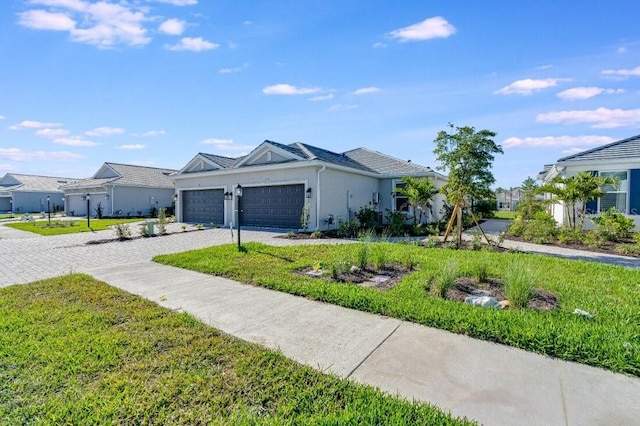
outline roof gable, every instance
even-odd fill
[[[104,163],[98,171],[94,174],[93,179],[103,179],[114,178],[119,177],[119,174],[108,164],[110,163]]]
[[[233,165],[233,168],[238,168],[246,166],[273,164],[283,163],[293,161],[304,161],[309,159],[298,147],[285,145],[272,141],[266,140],[246,156]]]
[[[193,173],[223,169],[231,166],[236,160],[231,158],[211,154],[199,153],[179,171],[179,174]]]
[[[116,163],[105,163],[92,178],[77,181],[63,187],[64,189],[91,188],[107,185],[142,187],[169,188],[174,187],[171,177],[178,170],[157,168],[144,166],[120,164]]]
[[[557,161],[558,163],[570,161],[587,161],[600,160],[623,159],[635,158],[640,157],[640,135],[631,137],[608,144],[585,151],[569,156],[561,158]]]
[[[56,192],[60,191],[60,187],[75,180],[71,178],[33,175],[11,173],[4,176],[0,181],[0,186],[4,187],[7,190],[29,192]]]

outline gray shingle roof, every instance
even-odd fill
[[[72,178],[43,176],[22,174],[13,173],[9,173],[4,177],[9,176],[21,183],[15,185],[3,186],[3,189],[8,191],[29,192],[56,192],[61,191],[60,187],[64,185],[77,180]]]
[[[358,148],[343,153],[348,157],[359,163],[380,174],[401,176],[408,175],[419,175],[434,172],[431,168],[423,166],[407,161],[402,160],[376,151],[365,148]]]
[[[217,164],[223,168],[228,168],[232,166],[235,162],[239,161],[242,157],[238,158],[234,158],[226,157],[212,154],[202,153],[198,154]]]
[[[605,145],[565,157],[559,159],[558,162],[575,161],[602,160],[617,159],[625,159],[631,157],[640,157],[640,135],[631,137]]]
[[[107,184],[111,185],[126,186],[152,187],[165,188],[174,188],[170,176],[178,172],[177,170],[113,163],[106,163],[103,165],[107,166],[115,172],[118,176],[106,178],[92,178],[80,180],[64,186],[64,189],[83,188],[90,188]]]

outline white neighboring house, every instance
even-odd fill
[[[500,190],[496,190],[495,194],[496,200],[496,206],[499,211],[515,211],[520,200],[520,195],[521,189],[518,187],[514,188]]]
[[[542,180],[544,185],[557,176],[571,177],[580,172],[585,171],[600,175],[616,177],[619,183],[618,187],[609,186],[605,189],[607,194],[599,199],[590,200],[586,205],[587,219],[585,223],[585,229],[589,229],[592,225],[588,218],[589,215],[595,215],[606,211],[613,207],[635,220],[636,229],[640,229],[640,135],[638,135],[566,157],[560,158],[555,164],[546,166],[544,171],[539,174],[538,178]],[[551,205],[551,213],[559,224],[566,223],[566,215],[561,201]]]
[[[301,222],[303,208],[308,212],[307,230],[324,230],[335,227],[339,220],[348,221],[364,206],[375,209],[382,220],[388,211],[403,211],[410,216],[414,213],[406,198],[394,196],[393,189],[403,184],[401,178],[406,176],[431,178],[439,189],[448,178],[427,167],[364,148],[337,153],[302,143],[286,145],[266,140],[245,157],[234,158],[199,153],[173,177],[178,197],[176,206],[177,220],[183,222],[234,226],[238,198],[235,194],[239,185],[242,189],[241,206],[241,226],[276,228],[296,230],[305,228]],[[433,201],[432,213],[427,213],[427,220],[439,219],[444,200],[440,194]]]
[[[64,211],[64,194],[60,187],[76,180],[71,178],[30,175],[14,173],[8,173],[0,179],[0,212],[28,213],[53,211]],[[47,204],[47,197],[49,197],[49,204]]]
[[[103,164],[93,177],[76,181],[62,187],[66,201],[66,211],[69,216],[86,216],[88,205],[90,216],[97,216],[96,209],[100,203],[103,216],[117,216],[121,217],[147,215],[153,209],[172,208],[174,204],[174,189],[171,177],[177,170],[113,163],[108,162]]]

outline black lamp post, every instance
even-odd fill
[[[87,209],[87,225],[89,229],[90,227],[90,194],[87,193],[86,195]]]
[[[10,209],[12,213],[13,211],[13,198],[11,198],[9,199],[10,205]]]
[[[47,196],[47,202],[48,220],[48,224],[50,225],[51,218],[50,203],[50,196]]]
[[[235,193],[237,198],[237,239],[238,251],[241,251],[241,215],[242,211],[241,206],[241,201],[243,194],[243,188],[239,183],[235,189]]]
[[[66,208],[65,197],[62,197],[61,200],[63,204],[62,208],[63,214],[65,217],[66,215]]]

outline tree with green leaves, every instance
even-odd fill
[[[413,224],[422,223],[423,215],[427,210],[432,213],[432,206],[431,201],[438,192],[434,182],[428,178],[417,178],[409,176],[402,177],[405,186],[397,187],[392,191],[396,194],[407,198],[410,205],[414,206],[413,218],[415,223]]]
[[[448,202],[455,207],[445,233],[445,242],[453,225],[454,217],[457,218],[457,235],[456,244],[460,246],[462,239],[462,218],[463,210],[471,200],[490,198],[493,193],[490,187],[495,181],[491,168],[496,154],[503,153],[502,148],[494,142],[495,132],[488,130],[477,131],[473,126],[458,127],[449,123],[450,132],[440,131],[434,141],[436,145],[434,152],[437,160],[441,163],[437,168],[449,172],[447,183],[441,189]]]
[[[533,219],[536,213],[544,210],[545,206],[544,202],[537,200],[537,195],[540,194],[540,187],[534,179],[530,177],[524,180],[520,188],[520,201],[518,205],[517,210],[525,220]]]

